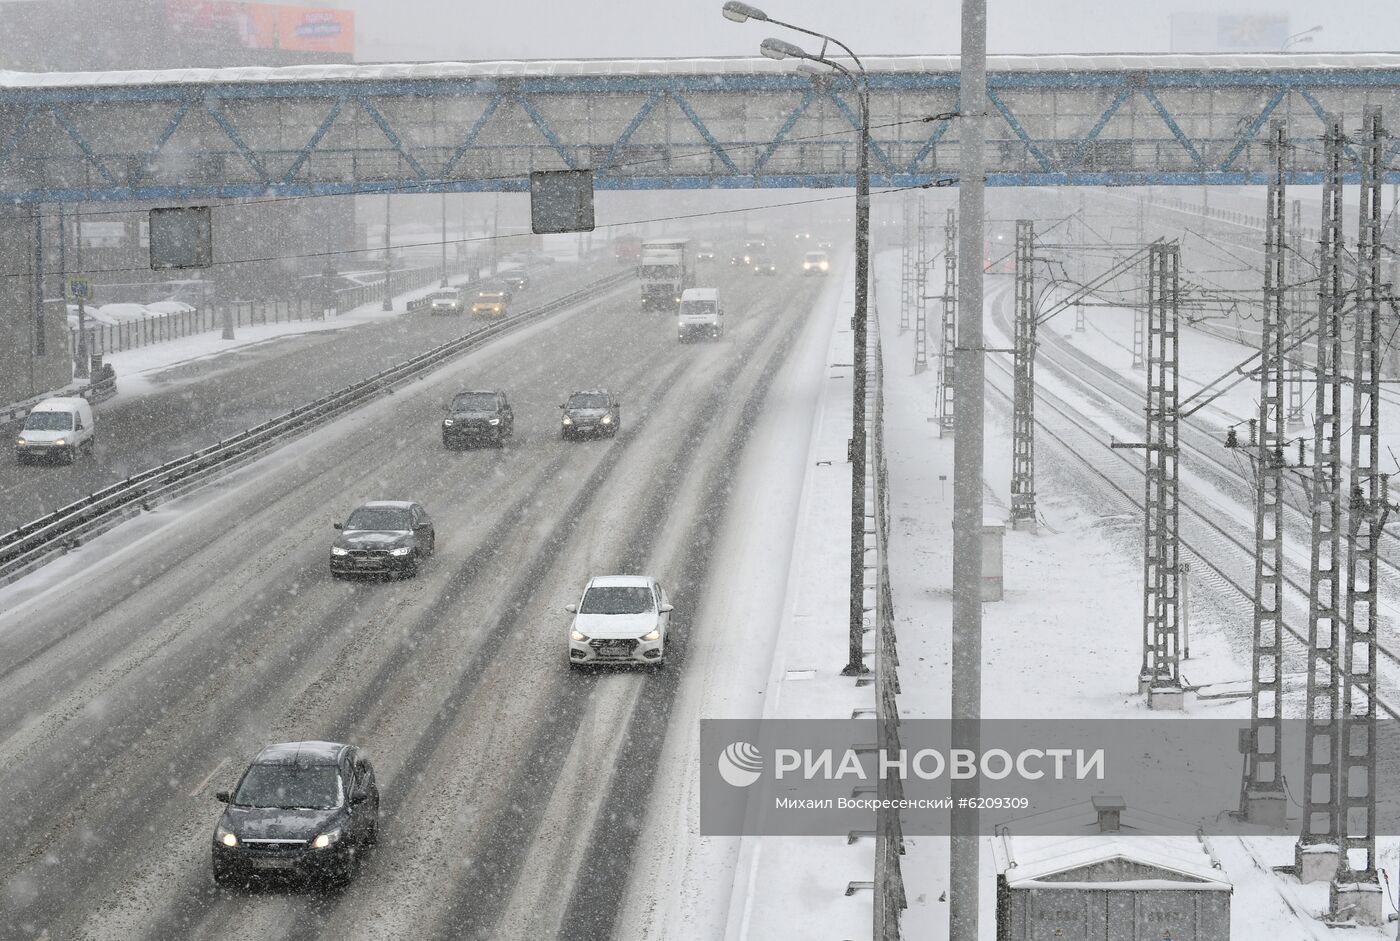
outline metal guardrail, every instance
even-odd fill
[[[207,479],[234,468],[301,431],[485,343],[541,319],[633,278],[632,272],[624,271],[608,276],[536,308],[451,341],[206,448],[140,472],[0,536],[0,584],[6,583],[146,508],[192,489]]]
[[[900,748],[898,708],[896,698],[900,690],[892,592],[888,566],[889,514],[888,468],[884,436],[883,356],[879,341],[878,311],[872,306],[868,370],[873,379],[867,402],[867,439],[870,451],[866,465],[874,470],[868,477],[866,516],[867,552],[875,551],[875,567],[866,566],[866,589],[874,591],[874,663],[878,743],[886,754],[897,754]],[[897,941],[901,938],[900,918],[907,905],[901,859],[905,849],[899,810],[877,808],[874,886],[874,940]],[[879,777],[876,794],[882,801],[903,799],[902,781],[897,777]]]

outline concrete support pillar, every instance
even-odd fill
[[[35,295],[45,287],[35,276],[35,226],[32,211],[25,207],[0,207],[0,271],[18,275],[0,279],[0,403],[10,403],[64,387],[73,379],[65,309],[55,277],[41,308],[36,308]],[[45,269],[50,268],[56,255],[57,230],[53,219],[42,218],[43,230],[46,242]],[[43,332],[43,343],[36,342],[40,328]]]

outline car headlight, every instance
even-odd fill
[[[332,556],[336,556],[338,557],[347,555],[349,551],[347,548],[339,546],[332,546],[330,551]]]
[[[609,424],[612,422],[612,418],[609,414],[602,417],[601,422],[603,424]]]
[[[562,419],[562,424],[567,426],[573,424],[572,418],[566,415]]]
[[[444,419],[443,423],[444,427],[449,427],[454,424],[454,420],[449,418],[448,419]]]
[[[401,546],[390,549],[390,556],[400,557],[407,556],[412,551],[412,547],[408,546]]]
[[[659,640],[661,636],[660,629],[655,627],[653,630],[643,636],[641,640],[650,642]]]
[[[57,446],[62,446],[66,444],[66,440],[64,438],[60,438],[55,440],[54,444]]]
[[[26,446],[27,444],[26,438],[19,437],[15,440],[18,446]]]
[[[570,636],[571,640],[578,642],[583,642],[588,640],[588,637],[575,629],[571,629]]]
[[[216,829],[216,839],[223,845],[230,848],[237,847],[239,843],[235,833],[221,826]]]
[[[333,830],[318,835],[312,842],[312,847],[316,849],[323,849],[328,847],[340,840],[341,830]]]
[[[491,418],[488,423],[493,426],[499,425],[501,422],[501,418]]]

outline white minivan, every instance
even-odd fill
[[[681,296],[678,318],[678,338],[680,342],[685,342],[695,336],[717,339],[723,334],[724,324],[724,310],[717,288],[691,288],[685,290]]]
[[[85,398],[75,396],[44,399],[32,408],[16,439],[16,458],[18,463],[26,463],[32,458],[52,457],[70,463],[74,463],[81,451],[91,453],[96,444],[95,421],[91,405]]]

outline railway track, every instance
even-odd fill
[[[1087,469],[1108,502],[1126,512],[1142,514],[1144,507],[1144,475],[1141,461],[1131,452],[1110,447],[1105,429],[1064,398],[1041,387],[1037,389],[1036,422],[1038,433],[1049,438],[1067,459]],[[1179,530],[1183,558],[1192,561],[1192,575],[1216,592],[1221,601],[1232,603],[1243,614],[1253,614],[1253,532],[1230,519],[1233,514],[1217,515],[1198,507],[1199,492],[1182,476]],[[1308,641],[1305,633],[1290,625],[1307,622],[1308,584],[1285,573],[1283,626],[1292,643],[1286,643],[1284,673],[1299,672]],[[989,356],[989,390],[1010,410],[1012,367],[1006,355]],[[1400,688],[1400,651],[1379,641],[1378,679],[1384,689]],[[1377,697],[1377,707],[1392,718],[1400,718],[1400,710],[1385,698]],[[1287,668],[1291,658],[1298,669]]]

